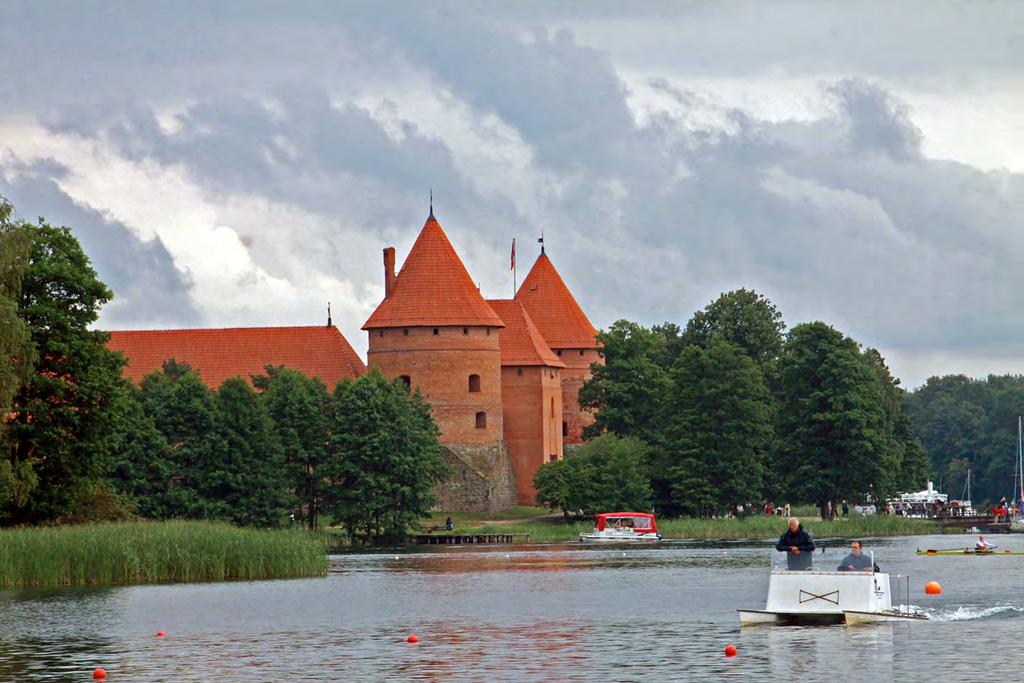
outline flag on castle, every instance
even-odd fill
[[[515,237],[512,241],[511,252],[511,258],[510,269],[515,269]]]

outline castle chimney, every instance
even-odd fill
[[[388,247],[383,250],[385,277],[385,299],[389,298],[393,292],[396,278],[395,273],[395,251],[394,247]]]

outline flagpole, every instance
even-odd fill
[[[513,289],[512,298],[515,299],[517,287],[517,266],[515,256],[515,237],[513,237],[512,246],[512,258],[513,280]]]

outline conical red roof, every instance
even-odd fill
[[[521,302],[551,349],[588,349],[601,347],[596,338],[597,332],[582,310],[547,256],[542,252],[516,294],[516,300]]]
[[[488,304],[500,316],[506,327],[500,331],[499,342],[502,366],[544,366],[561,368],[566,366],[549,347],[523,306],[517,300],[488,300]]]
[[[440,225],[431,213],[397,276],[391,296],[382,301],[363,326],[364,331],[375,328],[449,325],[458,326],[480,326],[503,327],[503,323],[482,297]]]

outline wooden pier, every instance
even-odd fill
[[[937,523],[945,529],[959,528],[966,531],[972,528],[977,528],[981,534],[995,534],[1010,533],[1010,522],[995,522],[993,517],[990,513],[989,515],[962,516],[950,515],[944,515],[933,518]]]
[[[409,542],[415,544],[452,544],[456,545],[471,544],[502,544],[523,543],[529,541],[529,533],[467,533],[463,534],[451,533],[425,533],[411,536]]]

